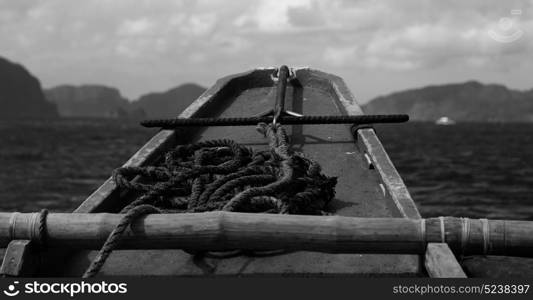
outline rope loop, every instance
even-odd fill
[[[47,236],[48,238],[47,229],[47,224],[46,222],[49,211],[46,209],[42,209],[39,214],[38,238],[39,244],[41,248],[46,248],[47,244]]]

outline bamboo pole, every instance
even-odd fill
[[[456,254],[482,254],[533,257],[533,222],[458,218],[450,217],[423,219],[393,218],[358,218],[335,216],[314,216],[240,213],[222,212],[208,212],[204,213],[162,214],[148,215],[133,223],[123,236],[120,249],[181,249],[218,251],[234,249],[266,250],[273,249],[302,250],[335,253],[379,253],[424,254],[427,243],[447,243]],[[98,249],[118,223],[122,216],[118,214],[100,213],[91,214],[63,213],[50,213],[46,221],[48,247],[59,247],[85,249]],[[23,213],[0,213],[0,246],[5,247],[12,239],[39,239],[39,215]]]

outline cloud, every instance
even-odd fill
[[[339,47],[332,46],[325,49],[323,54],[323,58],[326,62],[335,66],[341,66],[351,62],[355,60],[357,56],[357,46]]]
[[[118,35],[135,36],[148,34],[154,27],[154,23],[150,20],[144,17],[145,18],[141,18],[134,20],[126,20],[119,25],[118,31]]]
[[[253,3],[258,5],[249,6],[248,9],[244,10],[234,24],[242,28],[246,29],[256,30],[256,32],[271,33],[280,33],[293,30],[297,24],[290,23],[289,12],[293,11],[294,14],[295,9],[309,9],[311,6],[311,0],[298,0],[276,1],[270,1],[264,0]]]
[[[255,67],[285,64],[311,66],[344,76],[357,93],[367,98],[402,85],[421,85],[426,80],[444,80],[470,78],[502,81],[520,86],[528,84],[522,75],[531,73],[533,66],[528,58],[533,48],[532,1],[462,0],[427,1],[417,0],[344,1],[294,0],[279,1],[221,0],[162,0],[154,1],[104,0],[69,1],[65,0],[29,1],[0,0],[0,55],[23,63],[41,78],[45,86],[66,83],[99,82],[117,86],[130,97],[154,90],[162,90],[186,81],[196,81],[208,85],[218,77]],[[523,31],[523,37],[514,43],[502,44],[490,38],[487,31],[494,29],[506,34],[499,26],[502,17],[512,18],[514,27]],[[510,16],[511,9],[521,9],[523,14]],[[376,79],[391,78],[385,83],[375,84]]]

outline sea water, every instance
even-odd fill
[[[443,215],[533,220],[533,124],[460,123],[452,126],[438,126],[433,123],[411,123],[375,126],[377,133],[419,207],[423,216],[428,217]],[[64,119],[56,121],[40,121],[0,122],[0,211],[19,211],[28,212],[46,208],[52,211],[72,211],[110,175],[112,170],[120,166],[157,131],[146,129],[133,122],[121,122],[110,120]]]

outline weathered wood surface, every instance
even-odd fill
[[[533,222],[525,221],[481,220],[449,217],[424,219],[394,218],[365,218],[334,216],[317,216],[218,212],[171,214],[155,214],[146,216],[132,224],[123,236],[120,248],[127,249],[185,249],[197,251],[258,250],[264,251],[280,249],[293,251],[300,250],[334,253],[381,253],[424,254],[426,250],[426,243],[443,243],[432,247],[438,248],[435,257],[426,255],[426,258],[434,258],[433,263],[446,260],[455,261],[445,257],[451,253],[444,241],[458,254],[479,254],[533,256],[533,236],[525,233],[533,232]],[[47,221],[47,247],[66,248],[99,249],[107,238],[121,220],[122,215],[105,213],[89,214],[77,214],[60,213],[49,215]],[[35,222],[35,214],[0,213],[0,246],[4,246],[12,239],[38,239],[39,223]],[[468,222],[468,231],[464,231],[464,220]]]
[[[447,244],[443,243],[429,243],[426,250],[424,264],[429,276],[433,278],[466,278],[466,275],[450,250]]]
[[[388,203],[398,210],[391,210],[398,213],[396,216],[401,217],[419,219],[420,215],[417,208],[408,191],[404,183],[385,150],[372,128],[360,128],[353,133],[356,135],[359,147],[363,149],[365,157],[368,159],[369,168],[376,168],[381,178],[382,189],[384,196],[392,200]]]
[[[206,258],[199,261],[189,254],[175,250],[132,251],[114,252],[101,273],[105,275],[157,274],[162,275],[191,275],[300,274],[347,275],[368,276],[372,275],[401,276],[421,274],[419,257],[412,255],[389,255],[327,254],[299,252],[267,257],[242,256],[226,259],[216,259]],[[416,217],[418,213],[398,206],[390,197],[397,190],[388,190],[391,186],[382,182],[384,168],[369,170],[362,150],[354,145],[353,137],[347,126],[331,125],[294,125],[288,126],[294,148],[318,160],[328,175],[339,176],[336,199],[332,202],[329,209],[339,215],[349,216],[384,217],[402,216],[402,209],[410,217]],[[180,117],[227,117],[252,116],[272,108],[275,99],[272,76],[277,70],[273,68],[267,68],[227,77],[220,80],[185,111]],[[340,77],[305,68],[295,70],[296,79],[289,82],[287,94],[287,109],[309,115],[342,114],[359,115],[363,112]],[[148,165],[154,163],[162,152],[175,144],[221,138],[229,138],[256,148],[265,149],[267,142],[250,127],[235,127],[223,128],[211,127],[190,131],[163,131],[153,139],[130,160],[129,165]],[[113,182],[109,180],[75,212],[115,212],[126,204],[132,197],[116,192]],[[82,251],[64,261],[63,274],[55,275],[80,275],[94,253]],[[382,156],[371,158],[377,166],[384,163]],[[406,202],[413,200],[406,196],[404,207],[415,206]],[[156,261],[167,261],[172,263],[156,265]],[[207,263],[213,268],[204,268]]]
[[[221,251],[239,249],[273,250],[278,249],[315,251],[337,253],[423,253],[425,246],[421,237],[419,221],[405,218],[359,218],[335,216],[317,216],[218,212],[171,214],[155,214],[144,217],[132,224],[122,237],[121,248],[130,249],[184,249],[204,251]],[[57,213],[47,216],[47,247],[64,248],[99,249],[108,236],[120,221],[123,215],[106,213],[86,214]],[[0,213],[0,246],[8,244],[10,234],[14,238],[37,239],[38,223],[31,222],[33,214],[20,214],[16,221],[17,225],[11,233],[12,224],[8,221],[12,219],[11,213]],[[429,239],[441,238],[439,234],[435,236]]]

